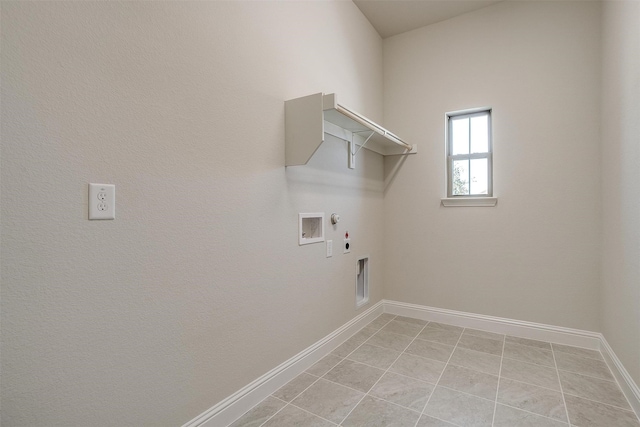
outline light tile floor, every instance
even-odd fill
[[[476,427],[640,427],[640,423],[598,351],[519,338],[387,314],[382,314],[330,354],[267,398],[231,425],[235,427],[341,426]]]

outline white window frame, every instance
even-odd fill
[[[493,196],[493,153],[492,120],[492,107],[483,107],[446,113],[446,149],[447,189],[446,188],[447,199],[442,199],[444,206],[494,206],[497,200]],[[459,118],[480,116],[487,115],[488,121],[488,151],[483,153],[474,153],[453,155],[452,123],[452,119]],[[488,173],[487,180],[487,194],[453,195],[453,160],[463,160],[482,159],[487,158]]]

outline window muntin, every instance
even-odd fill
[[[447,113],[447,168],[448,174],[447,197],[492,197],[492,154],[491,131],[491,109],[486,109]]]

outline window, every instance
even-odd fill
[[[492,163],[491,108],[485,108],[451,113],[447,113],[447,194],[447,198],[466,197],[492,197]]]

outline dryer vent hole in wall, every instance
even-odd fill
[[[368,280],[369,276],[368,270],[369,270],[369,257],[362,257],[357,260],[356,267],[356,308],[360,307],[367,303],[369,298],[369,284]]]

